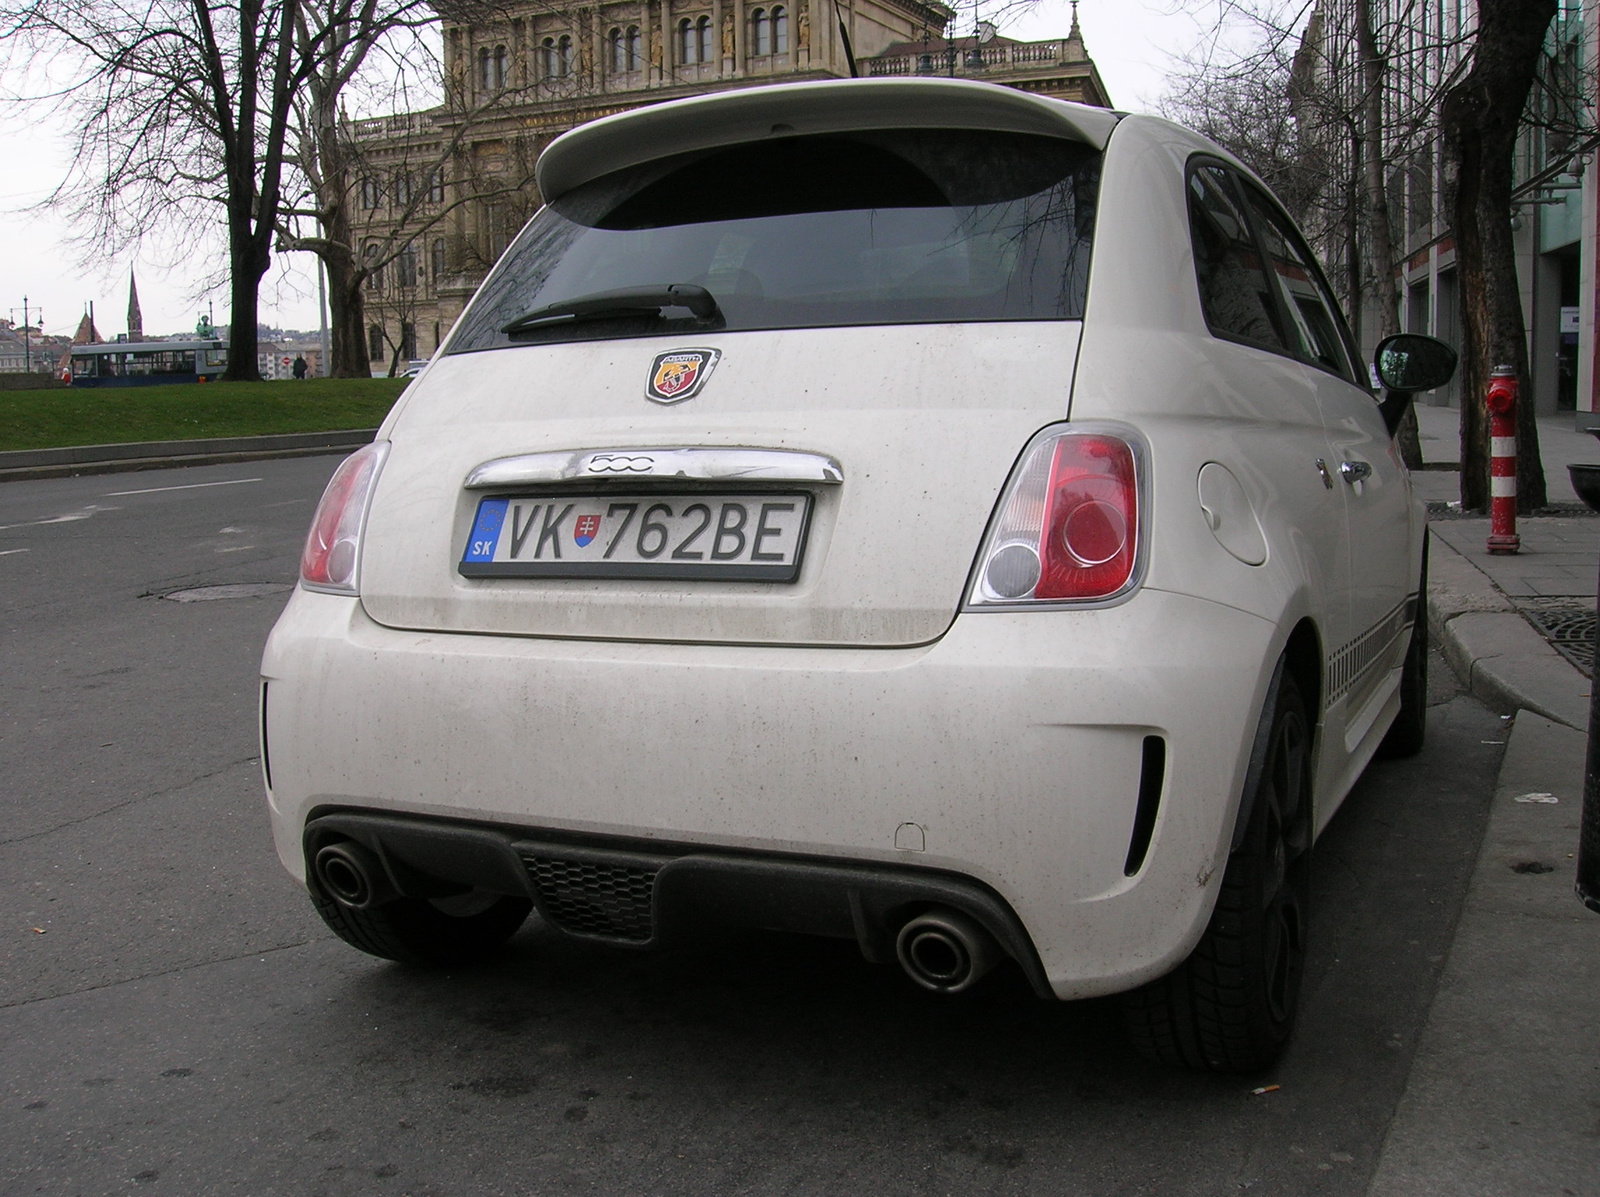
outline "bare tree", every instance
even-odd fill
[[[1521,123],[1537,73],[1541,48],[1557,9],[1556,0],[1478,0],[1479,25],[1468,74],[1446,93],[1441,111],[1444,139],[1447,200],[1452,208],[1463,319],[1461,461],[1461,502],[1466,508],[1483,510],[1490,496],[1488,418],[1483,399],[1491,369],[1500,363],[1515,367],[1525,399],[1518,406],[1517,494],[1519,511],[1530,511],[1546,504],[1546,490],[1529,383],[1526,331],[1516,270],[1511,219],[1515,155]]]
[[[70,173],[50,199],[82,221],[84,253],[115,252],[177,222],[221,216],[226,231],[231,309],[228,379],[257,379],[258,291],[268,266],[283,177],[283,153],[292,97],[305,76],[305,61],[294,52],[290,34],[301,0],[28,0],[0,9],[0,28],[12,63],[46,50],[55,62],[65,61],[70,75],[28,98],[72,111],[78,129]]]
[[[1387,185],[1405,141],[1385,106],[1391,59],[1399,51],[1398,24],[1377,27],[1373,0],[1307,3],[1290,0],[1218,0],[1214,27],[1199,52],[1189,57],[1163,107],[1168,114],[1211,136],[1250,166],[1270,185],[1323,256],[1360,342],[1368,311],[1376,320],[1375,340],[1399,331],[1393,230],[1394,206]],[[1396,434],[1403,457],[1412,469],[1423,465],[1415,417],[1410,411]],[[1422,52],[1412,43],[1405,52]]]

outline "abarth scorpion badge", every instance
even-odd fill
[[[674,350],[657,355],[654,359],[646,392],[648,398],[661,404],[674,404],[691,398],[700,391],[720,357],[720,351],[716,349],[695,348]]]

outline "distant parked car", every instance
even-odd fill
[[[267,644],[262,667],[262,755],[279,855],[335,932],[365,952],[410,963],[447,964],[493,950],[534,910],[564,934],[631,947],[658,947],[691,928],[735,925],[842,936],[932,991],[960,992],[1006,961],[1044,998],[1123,993],[1132,1042],[1154,1058],[1222,1071],[1263,1068],[1291,1034],[1305,955],[1311,845],[1375,752],[1417,752],[1425,720],[1425,517],[1390,438],[1410,393],[1447,380],[1454,355],[1426,337],[1386,342],[1377,363],[1394,392],[1378,403],[1339,309],[1304,240],[1260,181],[1210,141],[1177,126],[969,82],[919,79],[784,85],[661,104],[583,126],[551,144],[537,168],[545,204],[489,276],[428,372],[327,486],[305,549],[300,584]]]

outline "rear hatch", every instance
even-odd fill
[[[492,273],[437,361],[407,395],[369,514],[361,567],[362,604],[378,623],[418,630],[615,639],[803,645],[909,646],[937,638],[952,622],[990,512],[1019,452],[1038,427],[1066,416],[1085,296],[1099,152],[1068,137],[918,128],[828,133],[680,152],[583,180],[537,215]]]

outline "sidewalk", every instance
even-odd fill
[[[1573,885],[1586,752],[1590,682],[1576,662],[1589,660],[1582,633],[1592,634],[1600,556],[1600,516],[1577,515],[1519,520],[1520,554],[1491,557],[1486,551],[1487,519],[1440,519],[1431,524],[1429,634],[1476,696],[1497,711],[1516,715],[1499,775],[1490,820],[1436,997],[1369,1190],[1370,1197],[1600,1194],[1600,919],[1576,901]],[[1568,461],[1600,462],[1600,441],[1574,431],[1570,414],[1539,421],[1550,502],[1575,502],[1564,468]],[[1420,408],[1425,461],[1450,461],[1456,457],[1456,411]],[[1413,476],[1418,489],[1433,503],[1457,498],[1458,474],[1431,470]]]

